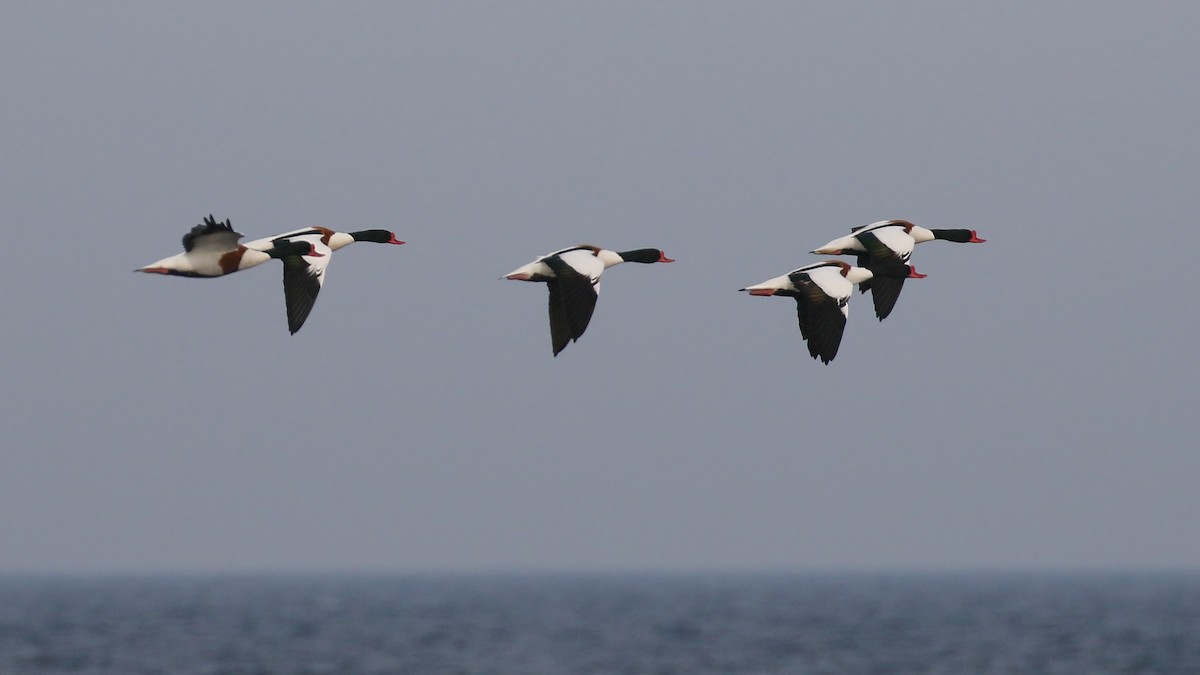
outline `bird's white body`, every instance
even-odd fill
[[[855,230],[852,234],[834,240],[812,251],[814,254],[835,255],[845,252],[856,252],[867,253],[868,249],[858,237],[863,234],[871,233],[883,244],[889,248],[903,262],[908,262],[916,244],[935,239],[931,230],[903,221],[890,220],[876,222]]]
[[[198,250],[177,254],[160,260],[141,269],[167,269],[181,276],[216,277],[257,266],[271,259],[269,255],[260,251],[247,249],[240,251],[236,248],[227,250]],[[236,255],[236,259],[231,259],[230,254]]]
[[[244,244],[249,248],[260,250],[266,250],[279,240],[295,240],[300,239],[312,241],[327,247],[330,251],[335,251],[356,241],[350,233],[330,230],[326,228],[314,228],[304,228],[251,241]]]
[[[601,275],[605,269],[625,261],[614,251],[592,247],[571,247],[544,255],[508,274],[504,278],[515,280],[536,281],[546,281],[557,278],[556,273],[546,261],[552,257],[556,257],[575,271],[590,280],[594,291],[598,294]]]
[[[870,270],[859,267],[822,262],[798,268],[788,273],[742,289],[753,295],[774,295],[778,291],[783,291],[788,294],[800,293],[802,290],[795,279],[796,275],[806,275],[808,280],[817,286],[827,296],[837,303],[843,315],[848,317],[848,301],[853,292],[853,286],[870,279],[874,276]]]

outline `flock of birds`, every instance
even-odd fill
[[[823,255],[854,255],[856,266],[834,259],[798,268],[786,274],[739,290],[762,296],[778,295],[796,298],[801,337],[806,341],[811,356],[827,364],[836,356],[848,316],[848,302],[856,283],[862,293],[871,293],[877,318],[882,321],[892,312],[906,278],[925,278],[909,264],[915,244],[938,240],[966,243],[984,243],[972,229],[928,229],[904,220],[885,220],[852,229],[851,234],[834,240],[810,252]]]
[[[915,244],[936,240],[964,243],[984,243],[972,229],[928,229],[904,220],[886,220],[853,229],[850,233],[810,252],[815,254],[856,256],[855,266],[839,260],[827,260],[798,268],[786,274],[738,290],[757,296],[784,296],[796,299],[800,332],[812,357],[828,364],[837,354],[848,316],[848,303],[855,284],[872,295],[876,316],[881,321],[891,313],[907,278],[925,278],[909,264]],[[289,331],[294,335],[305,323],[321,289],[332,252],[357,241],[399,245],[405,243],[387,230],[340,232],[321,227],[305,228],[240,244],[243,235],[233,230],[230,220],[218,222],[211,215],[182,237],[184,252],[163,259],[134,271],[198,278],[218,277],[253,267],[272,259],[281,259]],[[597,303],[601,274],[608,268],[624,262],[674,263],[659,249],[639,249],[620,252],[583,244],[546,254],[502,277],[506,279],[546,283],[549,291],[549,318],[554,356],[585,333]]]

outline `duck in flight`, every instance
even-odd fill
[[[836,239],[810,252],[825,255],[855,255],[857,260],[857,266],[872,269],[877,273],[882,269],[894,269],[909,263],[915,244],[938,240],[965,243],[983,243],[987,241],[978,237],[975,230],[963,229],[928,229],[904,220],[885,220],[854,228],[850,235]],[[882,276],[877,274],[877,278],[867,280],[859,285],[861,293],[871,292],[877,318],[881,321],[891,313],[897,301],[906,277],[891,275]]]
[[[853,291],[853,285],[886,278],[925,278],[909,265],[889,266],[875,270],[850,265],[842,261],[830,260],[801,267],[788,273],[739,290],[757,296],[787,296],[796,299],[800,333],[807,345],[810,355],[826,364],[833,360],[839,349],[848,315],[848,303]]]
[[[294,335],[304,324],[314,305],[323,283],[332,252],[356,242],[368,242],[401,245],[406,242],[398,240],[393,232],[379,229],[345,232],[335,231],[321,226],[297,230],[249,242],[245,245],[250,249],[266,250],[285,242],[308,242],[317,255],[290,255],[283,258],[284,275],[283,280],[289,332]]]
[[[237,244],[243,235],[233,230],[230,221],[217,222],[210,213],[203,223],[192,228],[182,239],[184,251],[133,271],[196,278],[219,277],[256,266],[271,259],[283,259],[294,256],[311,256],[320,257],[322,253],[314,249],[312,244],[304,241],[282,242],[259,249]]]
[[[549,291],[549,316],[553,353],[555,357],[572,341],[577,341],[584,333],[592,316],[598,296],[601,275],[607,268],[626,262],[635,262],[648,264],[675,262],[658,249],[639,249],[619,252],[588,245],[581,245],[560,250],[546,255],[505,275],[505,279],[547,283]]]

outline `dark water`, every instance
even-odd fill
[[[0,578],[0,674],[431,673],[1200,673],[1200,575],[1024,575],[870,575],[255,577],[119,579]]]

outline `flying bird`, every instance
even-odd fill
[[[848,303],[853,291],[853,285],[886,278],[925,278],[909,265],[891,266],[874,271],[867,268],[852,266],[842,261],[830,260],[801,267],[788,273],[739,290],[758,296],[784,296],[796,298],[800,334],[806,342],[810,355],[826,364],[833,360],[838,351],[848,316]]]
[[[184,251],[133,271],[197,278],[219,277],[256,266],[273,258],[280,259],[298,255],[322,256],[309,242],[284,242],[259,249],[237,244],[243,235],[233,230],[230,221],[218,222],[210,215],[181,238]]]
[[[310,242],[317,255],[292,255],[283,258],[284,272],[283,280],[289,332],[294,335],[304,324],[314,305],[323,283],[332,252],[358,241],[399,245],[406,243],[398,240],[393,232],[377,229],[348,232],[341,232],[322,227],[311,227],[297,230],[249,242],[245,245],[252,249],[268,249],[283,242]]]
[[[928,229],[904,220],[885,220],[852,229],[852,234],[834,240],[812,251],[816,255],[856,255],[857,266],[875,270],[878,277],[860,284],[860,292],[871,292],[877,318],[881,321],[891,313],[902,289],[905,277],[890,275],[882,276],[878,274],[881,269],[894,269],[909,262],[916,244],[936,240],[943,240],[961,243],[983,243],[974,230],[962,229]]]
[[[624,262],[653,263],[668,263],[675,262],[658,249],[641,249],[619,252],[588,245],[581,245],[560,250],[542,257],[506,275],[505,279],[547,283],[549,293],[549,317],[554,357],[565,348],[570,341],[577,341],[584,333],[592,316],[598,296],[601,275],[605,269]]]

